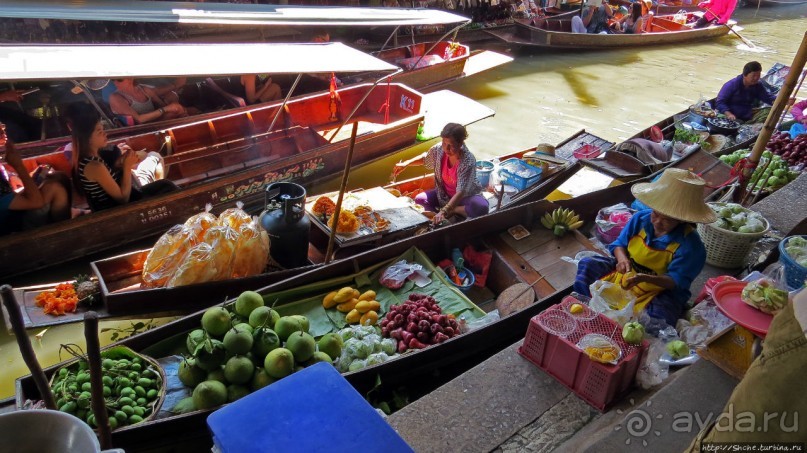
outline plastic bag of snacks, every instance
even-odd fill
[[[219,220],[216,216],[209,212],[212,208],[212,204],[207,204],[204,212],[192,216],[185,221],[185,226],[194,232],[193,244],[197,244],[203,241],[203,239],[208,229],[219,224]]]
[[[183,225],[176,225],[163,234],[149,253],[143,266],[142,275],[142,287],[162,287],[170,280],[183,260],[188,251],[197,243],[197,229]]]
[[[230,278],[231,272],[231,265],[234,253],[240,236],[238,232],[228,226],[218,226],[208,229],[203,240],[212,247],[212,252],[208,266],[213,267],[212,276],[208,281],[215,281]]]
[[[267,232],[259,226],[256,220],[242,224],[239,230],[240,235],[233,254],[231,276],[233,278],[240,278],[259,274],[263,272],[268,262],[270,242]]]
[[[253,222],[252,217],[243,210],[243,202],[236,202],[236,208],[230,208],[224,211],[219,215],[218,222],[221,225],[226,225],[232,228],[236,231],[239,231],[242,226]]]
[[[166,285],[168,287],[180,286],[195,283],[199,283],[208,281],[212,281],[217,272],[215,268],[209,264],[212,260],[212,256],[214,252],[213,248],[210,244],[204,243],[200,243],[193,247],[188,253],[176,272]]]

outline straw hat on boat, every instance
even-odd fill
[[[646,183],[639,183],[632,186],[631,191],[638,200],[654,210],[664,215],[681,221],[693,223],[714,223],[717,219],[715,214],[704,201],[704,194],[705,182],[702,178],[691,172],[684,169],[668,168],[657,181]]]
[[[536,146],[536,150],[538,153],[547,154],[545,155],[555,156],[555,148],[552,144],[542,143]]]

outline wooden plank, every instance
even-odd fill
[[[553,241],[554,237],[551,232],[539,226],[530,230],[530,235],[520,240],[514,239],[509,233],[505,232],[500,233],[500,236],[504,243],[506,244],[517,253],[523,256],[526,256],[525,259],[530,259],[526,255],[532,250],[542,247],[547,243]]]
[[[547,297],[557,292],[558,288],[554,287],[538,272],[533,268],[516,252],[503,240],[501,234],[495,234],[484,239],[494,248],[494,253],[498,255],[522,281],[533,287],[539,299]]]

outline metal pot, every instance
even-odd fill
[[[7,413],[0,415],[0,433],[7,441],[12,443],[14,451],[33,452],[55,452],[124,453],[121,449],[101,450],[99,442],[91,427],[79,418],[63,412],[52,410],[40,410],[24,410]]]
[[[737,134],[740,125],[738,122],[730,120],[723,118],[708,118],[707,123],[709,128],[709,132],[713,134],[729,135],[733,136]]]

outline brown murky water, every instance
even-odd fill
[[[765,71],[776,62],[790,64],[807,29],[807,4],[801,5],[738,9],[734,16],[744,28],[741,33],[766,52],[754,52],[738,46],[742,42],[732,34],[713,41],[685,45],[595,52],[517,52],[512,63],[453,85],[449,88],[495,109],[496,116],[470,126],[468,146],[478,158],[492,157],[530,147],[542,142],[556,143],[583,128],[613,141],[625,139],[636,131],[685,108],[702,96],[713,97],[726,80],[740,73],[743,65],[750,60],[760,61]],[[0,328],[0,398],[12,396],[15,377],[28,374],[13,337]],[[69,342],[84,344],[81,324],[49,328],[40,341],[30,332],[35,351],[44,366],[58,361],[58,344]],[[385,183],[394,161],[426,150],[425,144],[401,156],[386,159],[371,167],[357,170],[351,176],[351,187],[369,187]],[[31,278],[32,283],[71,278],[73,271],[65,271],[63,276],[53,272]],[[101,327],[126,328],[130,321],[106,321]],[[488,42],[483,47],[505,52],[510,50],[495,42]],[[339,187],[334,183],[311,189],[313,194]],[[102,335],[102,343],[108,343],[111,331]],[[415,170],[407,170],[403,177],[415,176]],[[807,86],[802,94],[807,97]]]

